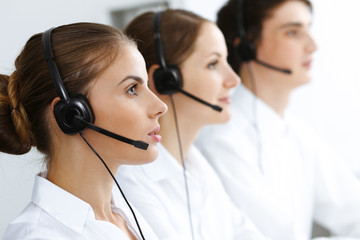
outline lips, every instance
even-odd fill
[[[308,61],[303,62],[303,66],[306,68],[311,68],[312,62],[312,60],[308,60]]]
[[[219,101],[220,102],[224,103],[229,104],[231,103],[231,99],[228,95],[227,97],[220,98]]]
[[[148,136],[149,136],[156,142],[161,142],[162,139],[160,135],[158,134],[160,130],[160,126],[155,127],[149,134],[148,132]]]

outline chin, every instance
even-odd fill
[[[217,112],[214,114],[218,114],[212,118],[209,118],[213,121],[209,124],[223,124],[228,122],[231,118],[231,113],[229,109],[230,108],[222,108],[224,109],[220,112],[221,113]]]
[[[295,79],[294,78],[292,82],[293,88],[296,88],[307,84],[310,83],[312,78],[311,78],[310,74],[306,74],[299,76],[298,74]]]
[[[127,160],[121,164],[132,165],[142,165],[147,164],[152,162],[157,158],[158,154],[158,150],[156,145],[154,145],[150,144],[147,150],[137,149],[138,148],[133,148],[129,151],[128,151],[126,155],[121,158],[125,159]]]
[[[139,164],[145,164],[150,163],[156,160],[158,156],[158,149],[156,143],[155,145],[151,145],[151,143],[146,151],[145,149],[144,151],[146,154],[142,160],[143,161]]]

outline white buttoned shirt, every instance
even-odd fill
[[[352,173],[312,132],[305,124],[289,116],[282,118],[267,105],[256,97],[247,89],[243,86],[239,86],[234,94],[231,108],[232,112],[232,119],[226,124],[207,127],[202,130],[196,144],[220,177],[225,188],[235,204],[246,212],[250,218],[263,234],[271,239],[288,240],[302,240],[311,238],[313,220],[339,236],[360,237],[360,182]]]
[[[109,222],[96,220],[91,206],[87,203],[54,184],[46,179],[46,173],[36,176],[31,201],[18,217],[10,223],[5,232],[3,240],[63,240],[67,239],[76,240],[129,240],[127,236],[120,228]],[[122,199],[118,196],[117,189],[113,188],[112,211],[120,215],[125,221],[129,229],[137,239],[141,239],[133,217]],[[158,239],[140,214],[135,210],[137,214],[137,218],[139,222],[146,239],[154,240]]]
[[[117,178],[129,200],[139,211],[147,221],[160,239],[165,240],[173,240],[177,239],[188,240],[192,240],[191,235],[186,196],[182,166],[174,158],[160,143],[159,145],[159,156],[155,161],[149,164],[136,166],[121,166],[117,174]],[[185,160],[189,190],[191,214],[193,225],[195,240],[226,240],[235,239],[258,240],[265,239],[253,225],[246,215],[240,211],[232,204],[221,183],[215,173],[201,154],[193,145],[189,151]]]

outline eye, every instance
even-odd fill
[[[216,60],[214,61],[207,65],[209,66],[206,66],[210,69],[214,69],[218,63],[218,60]]]
[[[298,33],[298,31],[296,30],[291,30],[287,32],[287,35],[292,37],[297,35]]]
[[[138,84],[133,84],[135,85],[130,86],[128,90],[127,91],[128,94],[132,96],[137,96],[136,87],[137,89]]]

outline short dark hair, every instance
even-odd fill
[[[233,45],[235,38],[239,37],[238,14],[245,14],[244,19],[244,23],[247,35],[247,40],[253,41],[255,42],[260,39],[262,30],[262,25],[264,21],[271,16],[271,11],[278,6],[283,3],[291,0],[249,0],[245,1],[243,6],[244,12],[240,13],[237,12],[238,9],[237,4],[239,4],[240,0],[230,0],[217,12],[217,24],[220,29],[223,33],[225,38],[228,50],[228,60],[231,66],[237,73],[241,64],[240,59],[236,56],[237,52]],[[305,3],[312,11],[312,3],[308,0],[295,0]]]

